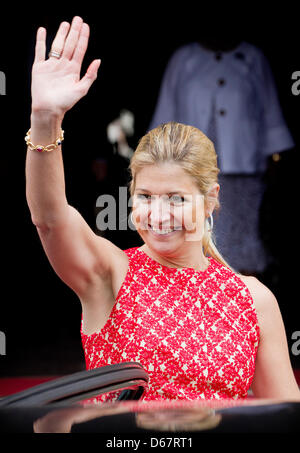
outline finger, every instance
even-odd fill
[[[88,45],[88,43],[90,31],[88,24],[84,23],[83,22],[81,29],[79,38],[73,56],[73,60],[80,65],[81,65]]]
[[[81,29],[83,22],[82,18],[76,15],[73,19],[69,33],[65,42],[63,53],[63,57],[70,59],[72,58],[75,49],[79,38]]]
[[[56,35],[52,43],[51,50],[55,51],[61,54],[63,50],[65,43],[66,38],[68,34],[70,28],[70,24],[67,22],[62,22],[60,25]],[[56,58],[54,57],[49,57],[52,58]]]
[[[34,63],[40,62],[45,60],[46,46],[46,29],[42,27],[40,27],[37,31],[36,39],[35,52],[35,56]]]
[[[99,67],[100,67],[101,61],[102,60],[98,59],[92,62],[88,68],[83,78],[78,82],[78,86],[81,91],[85,94],[87,93],[90,87],[95,80],[96,80]]]

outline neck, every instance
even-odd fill
[[[139,248],[141,250],[154,260],[165,266],[172,268],[192,268],[197,271],[205,271],[209,265],[209,260],[205,257],[203,253],[202,246],[197,249],[197,253],[195,253],[195,249],[193,249],[193,253],[186,253],[182,254],[182,252],[179,254],[163,254],[151,249],[145,244]]]

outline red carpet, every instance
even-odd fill
[[[0,397],[12,394],[26,389],[42,383],[56,378],[54,375],[50,377],[18,377],[4,378],[0,378]]]

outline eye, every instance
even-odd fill
[[[184,197],[183,197],[179,195],[171,195],[173,196],[169,197],[169,200],[172,201],[177,204],[179,203],[183,203],[185,201]]]
[[[141,200],[147,201],[148,200],[151,198],[151,195],[145,194],[137,194],[137,198]]]

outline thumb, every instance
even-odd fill
[[[88,68],[85,75],[82,78],[78,83],[79,89],[86,93],[87,93],[90,87],[95,80],[96,80],[99,67],[100,67],[101,61],[102,60],[98,59],[92,62]]]

